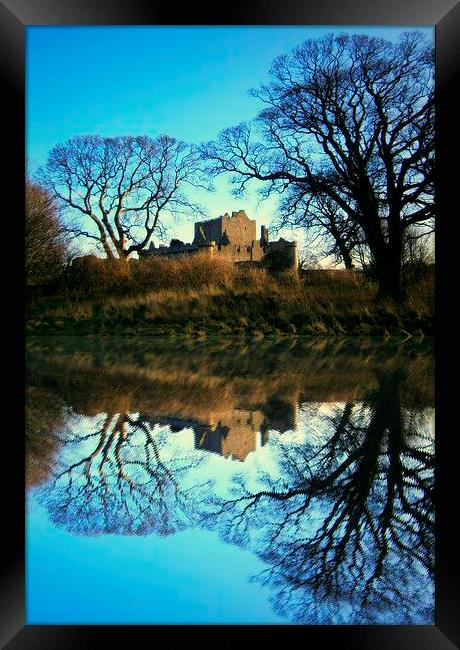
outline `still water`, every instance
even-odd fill
[[[236,341],[182,343],[158,340],[75,339],[67,337],[27,340],[27,459],[26,616],[28,624],[140,623],[365,624],[434,624],[434,361],[432,344],[428,341],[324,340],[248,344]]]

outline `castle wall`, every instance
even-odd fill
[[[251,411],[236,408],[231,415],[228,425],[229,429],[228,433],[222,440],[221,454],[226,457],[230,456],[234,459],[244,461],[248,454],[256,450],[257,433],[261,430],[263,419],[263,414],[259,411]]]
[[[264,251],[257,239],[249,244],[244,243],[238,244],[231,243],[227,245],[216,246],[216,255],[221,256],[230,257],[234,262],[253,261],[261,261],[264,255]]]

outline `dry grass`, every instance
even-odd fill
[[[30,307],[29,324],[32,329],[51,325],[55,329],[77,326],[76,333],[113,331],[122,328],[140,333],[148,331],[174,335],[178,333],[201,337],[213,332],[220,334],[249,334],[255,337],[290,334],[330,335],[345,334],[375,335],[433,333],[434,319],[434,278],[431,273],[407,290],[407,300],[402,304],[375,302],[377,286],[368,282],[358,273],[343,271],[327,272],[308,272],[302,278],[290,272],[272,275],[264,268],[235,266],[229,259],[211,259],[202,253],[170,259],[158,257],[140,261],[107,263],[100,260],[69,276],[65,284],[56,295],[39,300]]]

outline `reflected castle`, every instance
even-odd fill
[[[46,415],[67,403],[76,414],[85,416],[139,413],[149,426],[168,426],[172,432],[192,428],[195,448],[241,461],[258,448],[267,444],[271,429],[281,434],[298,426],[300,405],[306,402],[336,402],[353,403],[360,400],[368,390],[379,383],[377,369],[388,367],[400,358],[398,346],[386,346],[383,357],[373,342],[356,350],[343,342],[330,342],[325,350],[323,342],[310,342],[309,347],[260,344],[249,347],[245,344],[225,343],[180,349],[176,344],[156,342],[154,351],[148,342],[127,343],[121,340],[122,353],[116,341],[108,340],[105,348],[87,341],[74,347],[69,339],[66,350],[52,343],[31,343],[28,356],[30,407],[46,406]],[[432,406],[434,402],[434,391],[431,379],[432,363],[429,353],[408,360],[409,367],[404,376],[404,399]],[[40,421],[40,415],[34,413],[34,423]],[[41,396],[40,400],[33,399],[38,390]],[[56,410],[55,420],[62,421]],[[362,364],[363,352],[368,361]]]
[[[275,430],[279,433],[294,429],[297,425],[299,409],[298,396],[294,395],[291,401],[285,401],[275,397],[270,399],[258,409],[251,408],[248,404],[239,402],[227,404],[217,411],[211,410],[207,414],[200,412],[201,420],[168,415],[160,415],[145,418],[151,426],[158,425],[167,426],[173,431],[180,431],[187,427],[193,429],[195,449],[211,452],[240,461],[244,461],[248,454],[267,443],[270,430]]]

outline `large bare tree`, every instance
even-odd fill
[[[107,257],[126,259],[133,253],[141,251],[149,245],[152,235],[162,229],[165,217],[200,211],[199,206],[190,201],[185,192],[186,188],[205,187],[200,169],[198,152],[194,146],[164,135],[156,138],[141,136],[102,137],[97,135],[75,136],[63,144],[56,145],[50,152],[47,162],[39,172],[40,179],[66,209],[69,231],[76,235],[96,241],[103,249]]]
[[[223,131],[217,140],[202,146],[212,174],[231,173],[236,193],[243,192],[252,179],[264,182],[262,192],[265,196],[275,193],[284,194],[295,220],[302,214],[304,227],[317,226],[323,214],[317,201],[305,201],[305,197],[326,197],[338,207],[350,226],[345,232],[357,231],[364,240],[376,266],[381,296],[401,297],[401,262],[404,231],[411,226],[431,227],[434,216],[433,184],[434,166],[434,52],[421,33],[406,32],[397,43],[361,35],[328,35],[318,40],[308,40],[291,53],[278,57],[271,66],[269,82],[252,92],[265,106],[252,125],[244,123]]]

